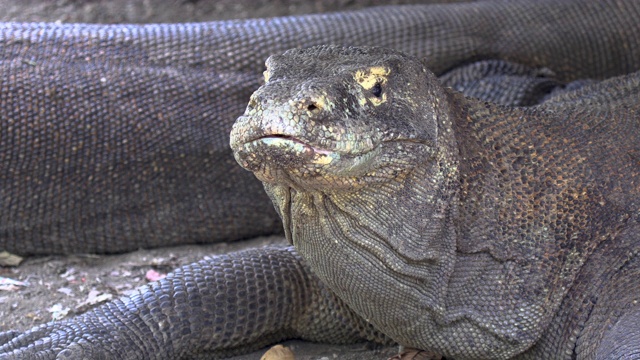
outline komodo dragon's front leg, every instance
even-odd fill
[[[249,250],[217,257],[185,266],[161,280],[142,287],[135,294],[110,302],[72,320],[45,324],[20,335],[10,332],[0,336],[0,359],[44,358],[93,359],[149,359],[216,358],[247,352],[283,339],[300,338],[321,342],[344,343],[366,340],[385,342],[391,341],[356,315],[319,282],[290,246]]]

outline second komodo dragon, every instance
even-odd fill
[[[640,4],[635,0],[584,1],[580,0],[513,0],[431,5],[378,7],[360,11],[267,19],[186,24],[113,25],[0,23],[0,250],[24,256],[78,253],[119,253],[143,248],[236,240],[281,232],[281,224],[259,182],[236,164],[228,146],[230,127],[246,106],[247,99],[260,84],[265,59],[288,49],[323,45],[376,46],[393,48],[427,60],[430,69],[438,75],[478,60],[505,60],[537,69],[550,68],[561,82],[587,78],[603,79],[640,70]]]

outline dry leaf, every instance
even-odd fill
[[[109,293],[103,293],[94,289],[92,289],[85,300],[79,303],[76,307],[76,311],[81,312],[85,311],[90,308],[97,304],[98,304],[112,300],[113,295]]]
[[[0,277],[0,291],[15,291],[19,290],[23,287],[28,286],[28,283],[4,277]]]

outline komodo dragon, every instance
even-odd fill
[[[50,357],[66,346],[65,355],[75,352],[78,358],[109,354],[118,358],[160,357],[173,358],[211,351],[210,354],[227,355],[263,345],[281,338],[297,336],[323,341],[352,341],[363,338],[381,341],[391,341],[344,305],[313,276],[292,249],[273,248],[262,250],[255,250],[221,257],[180,268],[172,277],[142,288],[139,295],[120,299],[66,323],[49,324],[16,337],[16,333],[8,332],[0,335],[0,339],[6,343],[0,350],[8,357],[15,356],[20,358],[41,350],[43,356]],[[593,29],[597,36],[579,30],[574,34],[593,40],[605,33],[612,35],[588,51],[595,51],[586,63],[581,65],[569,64],[555,53],[562,40],[552,41],[547,50],[542,42],[537,46],[516,35],[518,44],[525,47],[517,49],[531,55],[537,51],[544,55],[539,57],[512,59],[507,51],[483,50],[462,51],[453,62],[457,64],[472,59],[502,57],[535,66],[550,66],[565,80],[580,77],[602,77],[629,72],[637,68],[638,56],[634,51],[637,8],[635,3],[629,3],[626,9],[592,7],[568,9],[570,14],[585,11],[583,15],[598,16],[629,16],[620,28]],[[558,347],[567,346],[563,341],[576,342],[576,336],[543,336],[528,353],[558,354]],[[577,101],[569,95],[552,101],[545,106],[552,112],[570,108],[581,101],[587,102],[585,94],[595,95],[600,90],[598,86],[584,90]],[[558,316],[546,329],[569,332],[568,324],[585,325],[570,317],[573,304],[562,303]],[[500,249],[488,243],[475,249],[471,244],[466,250],[492,256],[506,263],[512,260],[511,248]],[[523,338],[510,338],[507,334],[500,339],[513,349],[530,340],[531,334],[524,334]],[[570,261],[567,270],[597,273],[600,269],[589,268],[588,261],[582,267]],[[597,66],[587,65],[592,62],[604,64],[609,56],[616,61],[612,67],[599,72]],[[628,325],[618,332],[633,332],[627,323],[633,323],[633,313],[620,317]],[[478,14],[494,9],[492,3],[473,9]],[[620,57],[597,51],[610,47],[619,51]],[[330,316],[337,315],[344,328],[335,328]],[[576,294],[582,296],[585,304],[596,300],[587,296],[586,290]],[[589,346],[610,343],[593,341],[578,339]],[[623,231],[622,239],[632,243],[632,233]],[[509,6],[526,6],[525,4],[497,4],[509,11]],[[446,15],[455,18],[459,9],[462,14],[466,7],[462,6],[452,13]],[[589,259],[607,255],[592,249],[594,255]],[[247,286],[246,290],[230,291],[237,286]],[[270,296],[265,289],[278,291],[276,296]],[[634,102],[622,103],[623,112]],[[628,134],[637,134],[637,127],[628,129]],[[517,18],[523,14],[513,11],[510,18]],[[611,303],[624,302],[624,299],[609,299]],[[580,309],[576,315],[586,316],[584,309]],[[23,60],[25,65],[32,66],[37,63]],[[637,75],[631,75],[627,81],[636,81]],[[559,296],[556,292],[550,299],[557,301]],[[542,325],[531,331],[541,333]],[[569,358],[573,349],[565,348]],[[317,310],[327,316],[318,318]],[[247,299],[238,299],[244,294],[249,294]],[[467,34],[476,29],[464,28]],[[592,284],[576,283],[587,288]],[[545,10],[554,15],[553,7]],[[637,221],[637,213],[629,222]],[[229,318],[213,318],[213,314]],[[568,246],[568,255],[575,255]],[[632,158],[638,152],[629,151]],[[215,311],[223,308],[231,312]],[[451,348],[445,354],[457,351]],[[629,284],[615,283],[621,287]],[[594,354],[587,349],[584,354]],[[215,295],[210,289],[218,289]],[[339,309],[330,310],[332,305]],[[618,40],[610,42],[613,36]],[[631,258],[634,252],[626,254]],[[517,29],[517,21],[512,26]],[[552,257],[558,254],[546,254]]]
[[[361,319],[400,344],[457,359],[557,358],[640,359],[640,132],[640,72],[562,95],[532,109],[506,108],[468,98],[443,88],[419,61],[392,50],[373,48],[318,47],[288,52],[267,60],[266,84],[252,95],[248,108],[231,129],[231,144],[238,162],[261,179],[284,222],[285,234],[303,260],[339,300],[329,309],[342,309],[342,301]]]

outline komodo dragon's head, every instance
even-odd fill
[[[435,77],[416,60],[393,50],[377,48],[349,48],[330,46],[323,46],[301,50],[295,49],[268,59],[265,74],[266,84],[253,94],[244,115],[239,118],[232,129],[231,144],[238,162],[265,183],[282,183],[298,189],[352,189],[375,182],[388,181],[432,156],[438,141],[439,99],[438,87],[434,87]]]

